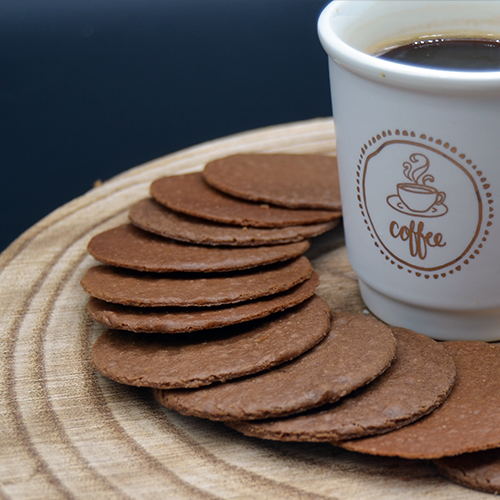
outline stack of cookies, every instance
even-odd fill
[[[151,184],[151,197],[136,203],[129,211],[130,222],[95,236],[88,245],[88,252],[102,264],[88,270],[82,280],[83,289],[92,297],[89,303],[89,312],[95,320],[113,329],[148,333],[177,334],[231,326],[265,317],[298,305],[313,295],[319,280],[304,252],[310,247],[310,239],[337,226],[342,216],[336,162],[332,157],[316,155],[254,155],[234,155],[208,164],[203,172],[161,178]],[[213,187],[205,179],[211,171],[215,184],[218,178],[224,179],[227,166],[238,165],[233,171],[257,170],[255,165],[289,181],[301,174],[323,186],[317,200],[310,199],[307,183],[290,198],[290,207],[238,198]],[[277,203],[287,204],[287,198],[278,191],[264,194],[276,198]],[[251,183],[248,188],[250,196],[261,195]]]
[[[435,460],[441,472],[459,483],[482,489],[476,476],[464,480],[464,462],[449,457],[500,447],[500,347],[478,342],[437,342],[421,334],[400,328],[392,328],[371,317],[335,312],[314,292],[320,280],[304,254],[312,238],[333,228],[340,222],[341,210],[336,158],[320,155],[240,154],[209,162],[201,172],[161,178],[151,183],[151,197],[136,203],[129,211],[130,223],[94,236],[87,249],[101,264],[89,269],[81,281],[84,289],[91,297],[87,308],[92,318],[110,328],[93,345],[92,358],[100,373],[122,384],[152,388],[157,402],[180,413],[219,421],[249,436],[285,441],[321,441],[368,454]],[[496,454],[486,456],[480,464],[489,463],[500,460]]]
[[[129,211],[129,223],[99,234],[90,241],[87,251],[102,264],[88,269],[81,282],[84,289],[91,297],[88,306],[91,318],[111,328],[96,341],[93,351],[94,364],[103,374],[121,383],[163,389],[192,388],[253,374],[285,363],[311,349],[327,335],[330,324],[330,311],[326,303],[314,293],[320,279],[303,253],[310,247],[310,239],[337,226],[342,218],[336,158],[318,155],[249,154],[232,156],[208,164],[203,172],[161,178],[151,184],[151,197],[136,203]],[[241,174],[240,183],[249,194],[236,197],[213,185],[225,180],[227,168]],[[249,170],[268,178],[256,184],[245,180],[244,173]],[[299,176],[304,176],[304,186],[287,196],[288,183],[296,184]],[[315,184],[319,187],[312,198],[310,186]],[[279,178],[284,179],[277,190],[275,181]]]

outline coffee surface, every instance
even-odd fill
[[[378,55],[382,59],[400,63],[438,69],[444,69],[464,71],[493,71],[500,70],[500,41],[484,39],[440,39],[433,39],[417,40],[408,44],[392,48]]]

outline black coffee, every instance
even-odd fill
[[[424,39],[391,49],[376,56],[383,59],[406,64],[437,69],[446,69],[464,71],[500,71],[500,40],[462,39]]]

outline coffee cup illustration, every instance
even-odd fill
[[[446,194],[431,186],[411,183],[399,183],[397,186],[397,193],[399,198],[408,209],[411,212],[423,213],[427,212],[436,206],[443,204],[446,198]]]
[[[444,204],[446,197],[445,192],[439,190],[429,184],[434,182],[434,178],[428,171],[430,166],[428,158],[424,155],[420,153],[414,153],[410,155],[409,160],[403,163],[403,174],[409,182],[402,182],[397,184],[397,194],[390,195],[387,199],[387,203],[394,209],[407,215],[426,217],[439,217],[447,213],[448,207]]]

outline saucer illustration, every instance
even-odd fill
[[[425,212],[416,211],[412,210],[406,206],[396,193],[388,197],[387,198],[387,203],[395,210],[406,215],[422,217],[439,217],[445,215],[448,211],[448,207],[443,204],[433,206]]]

